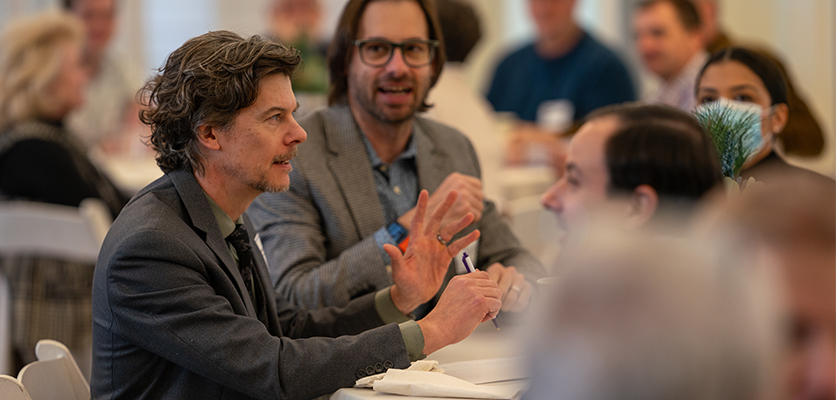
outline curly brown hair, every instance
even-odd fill
[[[291,77],[302,60],[298,51],[257,35],[247,39],[228,31],[213,31],[189,40],[171,54],[155,76],[150,79],[139,92],[139,101],[144,106],[139,115],[141,121],[151,127],[150,142],[157,154],[156,159],[158,166],[165,172],[183,169],[203,173],[202,159],[197,140],[198,127],[206,125],[228,130],[238,112],[254,103],[258,95],[259,81],[266,76],[277,73]]]

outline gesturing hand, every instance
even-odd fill
[[[409,231],[409,243],[403,256],[395,245],[383,245],[392,262],[392,275],[394,283],[390,291],[394,304],[402,313],[407,314],[423,303],[430,300],[441,286],[452,257],[478,238],[480,233],[476,230],[446,246],[438,240],[438,236],[447,241],[473,221],[473,215],[469,213],[449,224],[442,227],[440,222],[456,200],[457,192],[451,191],[442,203],[436,207],[428,221],[425,216],[428,202],[428,192],[424,189],[419,196],[415,212]]]

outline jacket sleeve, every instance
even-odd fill
[[[353,385],[356,371],[380,363],[402,368],[410,364],[398,325],[391,324],[356,335],[336,338],[312,337],[304,340],[273,336],[259,320],[236,312],[236,298],[231,299],[223,294],[235,293],[235,287],[210,251],[200,252],[183,235],[159,229],[133,232],[120,239],[114,250],[105,250],[105,257],[99,260],[103,282],[94,285],[94,310],[98,308],[96,325],[106,325],[108,338],[119,337],[123,344],[152,353],[210,381],[258,399],[298,399],[311,398]],[[295,312],[284,315],[283,323],[294,336],[313,336],[321,333],[338,334],[342,330],[355,330],[348,320],[369,311],[364,298],[346,312],[327,310],[316,313]],[[120,367],[132,367],[130,374],[142,379],[144,362],[131,361]],[[125,346],[115,346],[112,352],[136,353]],[[332,328],[323,328],[328,323],[334,324]]]

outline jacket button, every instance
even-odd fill
[[[363,369],[358,369],[355,373],[356,378],[359,379],[365,377],[366,375]]]
[[[394,367],[393,363],[391,361],[387,360],[383,362],[383,367],[387,369],[387,370]]]
[[[384,369],[383,364],[382,364],[378,362],[378,363],[375,364],[374,367],[376,373],[380,373],[384,372]]]
[[[373,375],[375,374],[375,370],[373,366],[367,366],[365,369],[365,373],[369,376]]]

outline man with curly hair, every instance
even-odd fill
[[[342,308],[301,311],[274,294],[259,240],[243,210],[261,193],[286,190],[289,184],[290,161],[307,135],[291,114],[298,106],[289,81],[301,58],[295,50],[257,36],[248,39],[220,30],[191,39],[171,54],[158,75],[150,79],[143,90],[145,106],[140,118],[153,129],[150,140],[165,175],[139,192],[116,219],[103,244],[94,276],[93,291],[94,364],[91,382],[92,398],[303,399],[313,398],[353,384],[356,379],[394,368],[406,368],[411,361],[468,336],[480,322],[493,317],[500,309],[500,291],[484,271],[451,280],[435,311],[417,323],[405,314],[434,296],[441,284],[452,256],[478,237],[477,231],[445,247],[435,237],[440,233],[450,237],[472,221],[471,214],[444,225],[441,221],[456,199],[453,193],[427,218],[428,194],[422,194],[412,224],[412,240],[393,275],[394,285],[354,300]]]

